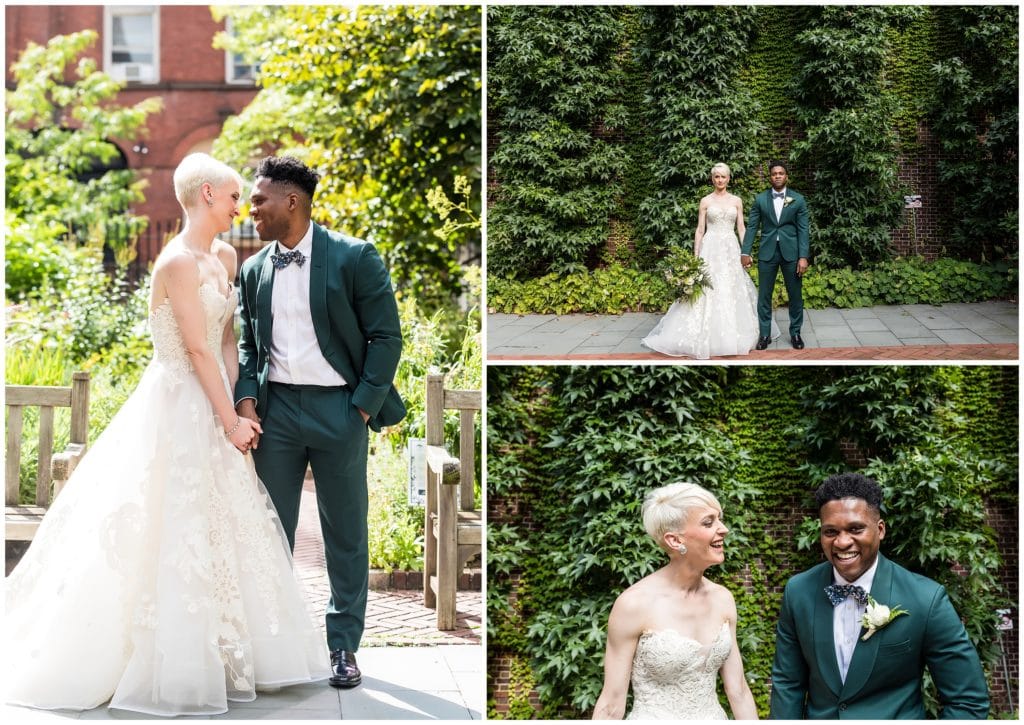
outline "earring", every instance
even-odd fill
[[[207,203],[209,207],[212,207],[214,204],[214,202],[212,198],[207,198]]]
[[[677,551],[678,551],[680,555],[685,555],[687,551],[687,547],[683,544],[681,544],[677,547]]]

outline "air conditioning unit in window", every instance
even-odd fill
[[[110,72],[111,76],[118,80],[133,82],[151,82],[155,80],[153,65],[142,63],[116,63],[111,66]]]

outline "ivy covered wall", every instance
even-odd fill
[[[697,480],[719,496],[730,528],[725,564],[706,574],[734,591],[740,616],[739,639],[748,678],[762,714],[766,716],[776,616],[786,579],[820,560],[816,524],[809,501],[817,482],[834,470],[861,470],[876,478],[886,491],[888,534],[881,549],[889,557],[944,584],[989,672],[994,713],[1008,711],[1008,690],[1015,693],[1017,654],[1015,637],[1000,647],[994,610],[1018,602],[1017,449],[1019,382],[1016,367],[781,367],[660,366],[656,367],[491,367],[488,371],[488,669],[490,717],[586,717],[600,692],[607,616],[615,596],[665,561],[640,524],[640,505],[647,490],[675,480]],[[1006,658],[1012,690],[1003,674],[1002,656]]]
[[[711,189],[705,178],[713,160],[733,165],[733,187],[749,208],[754,192],[766,185],[764,163],[775,156],[791,162],[791,183],[811,201],[814,262],[825,267],[864,266],[896,254],[989,261],[1006,258],[1017,250],[1017,8],[925,6],[736,7],[493,7],[488,10],[490,166],[489,272],[496,277],[526,278],[618,263],[647,269],[667,247],[692,242],[697,200]],[[904,194],[921,194],[924,206],[914,211],[902,209]]]

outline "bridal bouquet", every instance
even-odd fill
[[[682,248],[674,248],[663,261],[661,267],[664,277],[672,289],[677,301],[694,303],[706,289],[710,289],[712,285],[711,279],[705,261],[691,252]]]

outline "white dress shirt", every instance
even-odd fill
[[[780,219],[785,200],[785,196],[787,189],[783,188],[780,192],[784,195],[781,199],[774,196],[776,190],[772,187],[771,192],[773,195],[772,199],[777,220]]]
[[[842,681],[845,683],[848,670],[861,629],[861,619],[866,610],[866,605],[859,604],[852,596],[847,598],[833,609],[833,633],[836,656]],[[877,558],[871,567],[854,582],[848,582],[833,568],[833,579],[835,584],[852,584],[860,586],[869,594],[878,562]]]
[[[272,303],[272,337],[270,349],[268,380],[275,382],[301,385],[342,386],[347,382],[323,357],[312,321],[310,305],[310,282],[313,227],[311,222],[306,232],[294,249],[303,253],[305,261],[301,267],[294,262],[274,272]],[[276,242],[278,253],[289,251]]]

